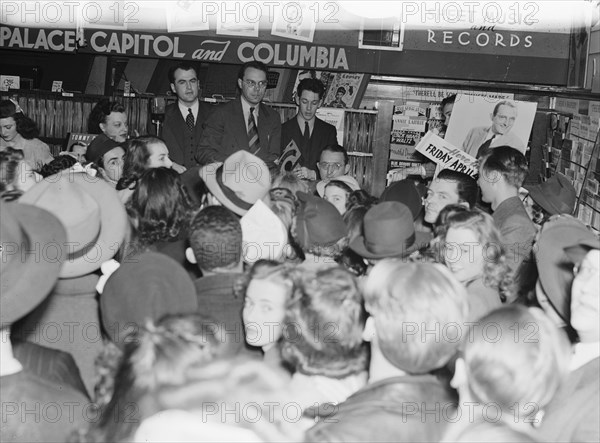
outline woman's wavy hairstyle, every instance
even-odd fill
[[[346,269],[339,267],[333,267],[315,271],[303,270],[299,275],[292,302],[287,310],[284,322],[284,331],[281,351],[283,360],[298,372],[309,375],[322,375],[334,378],[341,378],[365,371],[368,364],[368,348],[362,337],[367,316],[356,278]]]
[[[190,221],[192,204],[178,173],[171,169],[162,167],[149,169],[142,174],[134,191],[126,205],[129,216],[136,228],[136,240],[139,244],[147,246],[160,241],[172,241],[180,238],[182,232],[186,232]]]
[[[189,382],[194,371],[219,357],[222,352],[222,331],[214,320],[197,313],[165,316],[155,324],[151,322],[140,328],[126,345],[123,356],[115,376],[114,390],[110,402],[99,411],[99,419],[91,424],[89,430],[80,430],[79,441],[88,442],[127,441],[132,438],[141,421],[156,412],[155,395],[160,389],[170,386],[184,386]]]
[[[0,119],[12,117],[15,120],[17,132],[25,139],[30,140],[39,137],[39,130],[35,122],[24,114],[23,112],[18,112],[15,104],[10,100],[2,100],[0,103]]]
[[[93,108],[88,118],[88,132],[92,134],[101,134],[102,132],[100,127],[100,123],[105,123],[109,115],[113,112],[122,113],[126,113],[124,106],[118,102],[112,102],[106,98],[100,100]]]
[[[22,150],[8,147],[6,149],[0,152],[0,198],[5,201],[13,201],[20,197],[23,193],[16,183],[19,178],[21,164],[24,160],[24,154]]]
[[[485,257],[485,262],[483,272],[483,280],[485,285],[498,288],[502,301],[513,300],[515,291],[514,276],[509,265],[507,255],[506,249],[501,239],[501,235],[494,223],[493,219],[490,215],[478,210],[467,210],[453,213],[446,218],[443,230],[440,237],[441,241],[441,251],[445,251],[445,238],[447,233],[450,228],[459,228],[468,229],[475,233],[479,242],[481,243]]]
[[[150,145],[158,143],[166,144],[161,138],[150,135],[145,135],[133,139],[129,141],[124,160],[123,172],[122,176],[117,185],[117,190],[127,189],[138,181],[141,176],[148,168],[148,162],[151,155],[149,148]]]

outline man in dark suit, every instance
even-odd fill
[[[299,109],[296,117],[285,122],[282,126],[282,150],[286,147],[293,139],[301,153],[296,174],[301,178],[312,180],[317,179],[317,163],[324,147],[330,145],[337,145],[337,134],[334,126],[316,117],[316,112],[321,105],[325,90],[321,81],[313,78],[307,78],[300,81],[297,88],[296,103]]]
[[[168,148],[170,157],[174,163],[190,168],[196,165],[195,157],[202,133],[204,123],[212,110],[210,104],[199,102],[198,97],[199,89],[197,71],[193,65],[185,61],[169,69],[169,79],[172,92],[176,94],[178,101],[166,107],[162,133],[162,137],[165,141]]]
[[[253,61],[243,65],[238,74],[238,86],[241,91],[240,97],[216,108],[206,122],[200,143],[196,158],[200,164],[207,164],[215,162],[222,162],[233,153],[240,150],[247,150],[265,161],[269,166],[280,156],[281,126],[281,119],[278,112],[262,103],[267,85],[267,68],[264,63]]]

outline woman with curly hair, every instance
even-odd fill
[[[185,172],[185,168],[175,164],[171,160],[169,156],[169,151],[164,141],[156,136],[146,135],[130,140],[124,161],[123,173],[116,187],[117,191],[121,191],[122,201],[126,202],[129,197],[136,186],[137,182],[142,174],[149,169],[162,167],[173,169],[179,173]]]
[[[269,260],[258,260],[238,283],[235,289],[236,293],[245,298],[242,314],[247,345],[261,348],[264,353],[264,361],[275,367],[280,367],[282,363],[280,349],[284,318],[287,307],[290,303],[295,289],[295,271],[292,264],[283,264]]]
[[[496,227],[491,216],[478,210],[469,210],[452,214],[447,217],[441,236],[441,244],[444,263],[453,273],[458,280],[466,286],[469,296],[470,320],[475,321],[500,306],[504,302],[513,300],[513,275],[509,267],[504,246],[500,238],[500,233]]]
[[[185,251],[187,244],[187,232],[191,218],[192,203],[189,196],[178,174],[171,169],[160,167],[147,170],[140,177],[130,199],[125,205],[133,228],[132,238],[125,256],[131,256],[148,249],[166,254],[182,265],[186,265]]]
[[[0,152],[0,198],[5,201],[10,201],[15,200],[43,178],[32,169],[30,165],[25,161],[23,151],[19,149],[7,148]]]
[[[123,142],[127,140],[128,130],[127,115],[124,106],[118,102],[111,102],[107,99],[102,99],[95,105],[90,114],[88,120],[88,131],[92,134],[104,134],[105,136],[118,142]]]
[[[53,157],[47,144],[43,143],[38,137],[39,131],[34,121],[24,115],[22,111],[10,100],[2,100],[0,103],[0,152],[8,147],[22,150],[26,161],[32,169],[38,169],[43,165],[51,161]]]

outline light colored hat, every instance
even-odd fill
[[[31,204],[51,212],[62,222],[67,234],[67,255],[60,273],[60,278],[72,278],[88,274],[100,268],[101,264],[114,256],[124,240],[128,222],[126,211],[115,190],[103,180],[84,173],[64,170],[56,174],[48,177],[35,185],[20,198],[20,202]]]
[[[354,191],[360,190],[360,186],[355,178],[351,176],[347,175],[343,175],[329,180],[329,179],[319,181],[316,185],[316,189],[319,196],[323,198],[325,190],[327,184],[332,181],[339,181],[344,183],[350,187]]]
[[[243,256],[245,262],[251,264],[261,259],[266,259],[278,261],[283,257],[286,245],[288,244],[288,236],[286,227],[278,216],[263,202],[259,200],[252,207],[241,219],[241,223],[243,238]]]
[[[231,155],[222,163],[214,163],[203,166],[199,171],[199,175],[204,181],[209,190],[221,204],[241,216],[245,215],[254,203],[268,195],[271,181],[269,169],[263,160],[244,150],[240,150]]]
[[[55,284],[66,253],[65,243],[67,238],[64,228],[56,217],[47,211],[30,205],[19,203],[5,203],[0,200],[0,276],[0,327],[5,327],[29,313],[47,296]]]

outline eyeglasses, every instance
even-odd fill
[[[319,167],[320,167],[327,170],[331,169],[336,170],[341,169],[343,165],[340,163],[323,162],[319,162]]]
[[[252,80],[243,80],[244,84],[245,83],[248,88],[257,89],[261,90],[266,88],[267,86],[267,81],[262,81],[258,82],[258,83]]]

